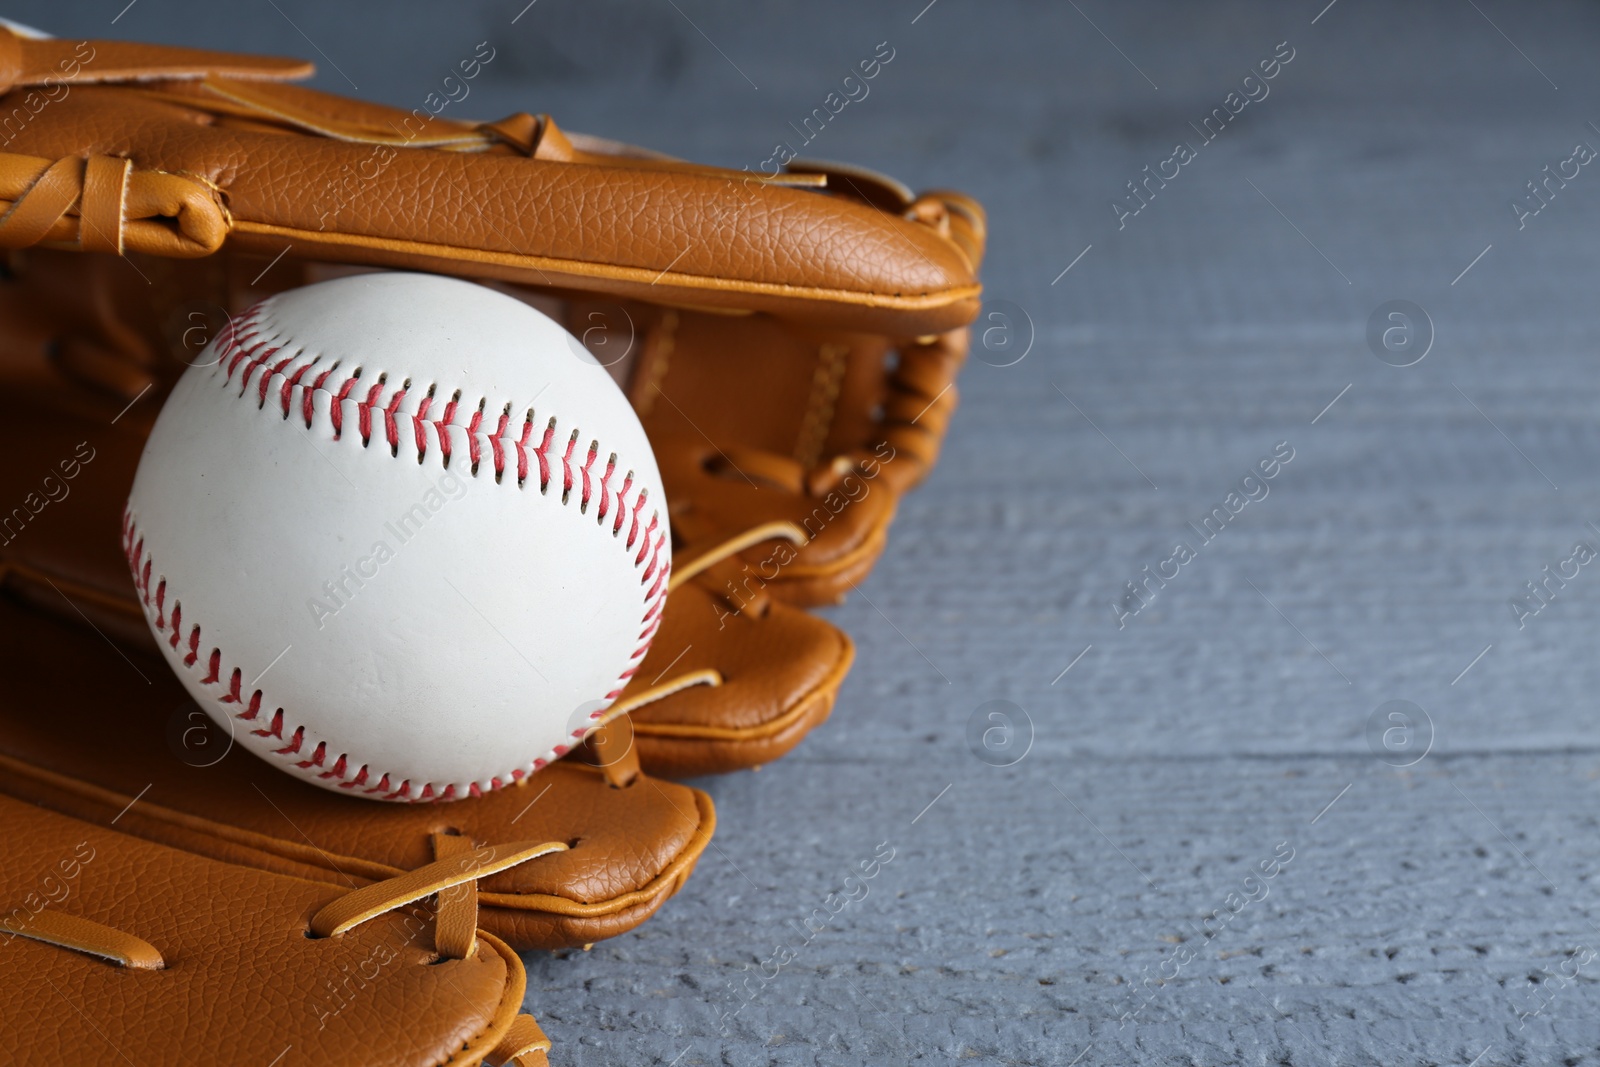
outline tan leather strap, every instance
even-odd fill
[[[635,747],[631,721],[624,714],[611,717],[587,733],[584,742],[589,756],[612,788],[628,788],[637,781],[642,771],[638,753]]]
[[[103,40],[75,41],[68,39],[24,37],[0,25],[0,93],[19,86],[50,86],[64,83],[142,81],[157,79],[193,79],[212,74],[255,79],[298,79],[313,75],[315,66],[302,60],[244,55],[214,51]]]
[[[439,860],[398,876],[354,890],[330,902],[311,917],[310,928],[313,935],[323,937],[341,934],[368,920],[446,889],[500,872],[543,855],[566,850],[568,846],[560,842],[528,842],[524,841],[484,847],[446,859]]]
[[[440,956],[451,959],[467,959],[476,947],[478,904],[476,883],[469,881],[438,891],[435,924],[435,948]],[[431,839],[436,860],[444,861],[459,857],[463,858],[473,851],[472,840],[458,834],[434,833]]]
[[[913,203],[915,195],[910,188],[890,176],[864,167],[829,161],[794,159],[784,165],[787,171],[797,175],[821,176],[829,189],[837,193],[852,196],[891,214],[904,214]]]
[[[704,685],[714,688],[723,685],[723,676],[716,669],[706,668],[681,674],[666,682],[651,686],[632,695],[618,700],[605,712],[602,722],[606,723],[679,691],[697,685]]]
[[[202,86],[208,108],[244,118],[270,121],[310,134],[337,140],[410,149],[480,152],[502,145],[535,159],[567,163],[614,165],[620,153],[633,169],[659,169],[675,172],[713,175],[756,185],[824,187],[827,179],[821,175],[759,174],[687,162],[579,134],[568,136],[548,114],[515,113],[497,121],[476,124],[433,115],[397,126],[390,118],[375,122],[371,115],[348,116],[319,109],[296,87],[270,83],[250,84],[227,78],[207,78]],[[196,105],[196,98],[180,95],[176,99],[190,107]],[[171,90],[151,89],[153,96],[172,96]],[[585,150],[578,145],[601,145],[602,151]]]
[[[975,269],[981,264],[987,239],[986,216],[980,204],[972,198],[958,192],[940,189],[926,192],[918,199],[936,199],[942,203],[947,213],[947,228],[951,239],[962,251],[971,266]]]
[[[44,240],[56,225],[79,200],[86,161],[75,157],[67,157],[51,163],[45,160],[45,167],[18,183],[14,180],[0,187],[0,193],[14,201],[0,221],[0,245],[7,247],[26,247]],[[19,167],[9,165],[0,177],[10,177]],[[0,164],[13,163],[18,157],[11,157]]]
[[[514,1020],[505,1035],[489,1054],[489,1061],[495,1064],[515,1063],[519,1067],[543,1067],[552,1044],[531,1015],[519,1015]]]
[[[123,224],[128,182],[132,169],[131,160],[102,156],[93,156],[86,161],[83,176],[83,186],[79,204],[80,226],[80,245],[84,251],[118,254],[123,254]]]
[[[401,129],[391,125],[386,126],[325,112],[315,112],[301,105],[301,95],[291,87],[246,83],[225,79],[207,79],[203,85],[204,93],[239,106],[226,109],[235,114],[273,121],[309,134],[347,142],[403,147],[481,151],[496,142],[495,136],[473,125],[439,117],[430,117],[426,123],[415,129]]]
[[[672,571],[668,586],[669,592],[710,568],[758,544],[773,540],[785,540],[797,546],[805,545],[809,539],[804,530],[789,521],[774,521],[755,526],[721,542],[699,549],[680,551],[674,555]]]
[[[720,672],[709,667],[685,672],[665,682],[648,687],[616,701],[604,714],[599,726],[586,736],[583,758],[599,768],[612,788],[626,788],[635,783],[642,772],[631,713],[639,708],[696,685],[720,687],[724,680]]]
[[[156,970],[165,968],[165,962],[159,951],[147,942],[133,935],[84,918],[46,909],[25,920],[0,919],[0,929],[15,935],[99,957],[132,969]]]
[[[133,169],[129,160],[112,157],[65,157],[54,161],[16,153],[0,153],[0,248],[22,248],[45,243],[92,251],[139,251],[184,258],[208,255],[220,248],[231,225],[217,196],[200,178]]]
[[[642,771],[630,712],[687,688],[697,685],[716,687],[723,684],[723,677],[716,669],[706,668],[685,672],[663,683],[653,685],[614,702],[605,712],[594,728],[590,729],[584,737],[583,759],[600,769],[608,784],[614,788],[628,788],[640,778]]]
[[[708,469],[722,477],[757,484],[764,483],[783,492],[796,495],[803,493],[805,489],[806,466],[794,457],[749,446],[724,444],[718,447],[718,455],[709,462]]]

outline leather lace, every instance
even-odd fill
[[[799,547],[807,541],[806,533],[792,522],[774,521],[757,525],[707,547],[680,550],[674,554],[672,572],[668,582],[669,592],[717,567],[750,548],[769,541],[785,540]],[[697,685],[720,687],[724,681],[722,674],[714,668],[699,668],[686,671],[617,700],[607,709],[599,723],[600,728],[647,705]],[[754,606],[759,610],[767,598],[763,591]]]
[[[769,541],[784,540],[796,546],[803,546],[809,538],[803,529],[790,521],[772,521],[755,526],[715,544],[699,550],[684,550],[674,554],[673,571],[668,584],[669,592],[710,568],[756,545]]]
[[[434,935],[436,952],[443,959],[465,959],[477,951],[478,880],[541,857],[567,850],[565,843],[524,841],[479,847],[460,835],[437,833],[431,838],[436,860],[412,871],[349,891],[324,905],[311,918],[307,935],[318,938],[341,935],[365,922],[433,895],[436,899]],[[167,965],[159,949],[138,936],[92,920],[46,909],[23,920],[0,918],[0,931],[103,959],[133,970],[162,970]],[[518,1015],[489,1055],[487,1062],[532,1067],[543,1062],[551,1044],[531,1015]]]
[[[204,256],[219,249],[229,228],[220,200],[201,179],[148,170],[134,170],[131,160],[113,156],[68,157],[52,160],[18,154],[0,154],[0,248],[22,248],[41,243],[64,245],[81,250],[122,254],[129,249],[183,257]]]

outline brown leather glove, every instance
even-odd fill
[[[62,373],[52,350],[51,317],[28,301],[29,287],[15,276],[0,285],[0,379],[19,416],[0,425],[0,446],[17,462],[0,467],[0,498],[19,508],[0,517],[0,631],[0,678],[0,791],[187,852],[296,877],[361,885],[425,866],[438,858],[436,833],[447,828],[476,843],[499,844],[534,837],[568,843],[569,849],[485,879],[480,924],[518,949],[571,947],[624,933],[649,917],[681,886],[711,836],[715,815],[702,792],[642,775],[621,726],[608,727],[591,754],[603,767],[562,760],[515,787],[445,805],[385,805],[330,793],[271,770],[212,728],[155,651],[117,545],[120,515],[155,405],[149,397],[134,407]],[[129,270],[114,259],[36,252],[29,255],[78,269],[86,263]]]
[[[280,257],[428,270],[525,285],[586,302],[570,325],[588,335],[597,299],[638,344],[630,392],[655,434],[680,549],[720,545],[770,520],[788,521],[806,540],[789,552],[765,542],[742,553],[752,573],[744,579],[800,604],[837,600],[880,552],[895,497],[931,464],[955,397],[950,385],[965,350],[965,325],[976,315],[985,221],[976,202],[953,192],[915,196],[893,180],[847,167],[792,164],[779,175],[698,166],[589,136],[563,133],[549,117],[521,114],[482,124],[399,110],[281,84],[311,70],[294,61],[105,42],[27,41],[0,29],[0,87],[6,108],[29,114],[0,159],[0,247],[58,246],[80,250],[182,257],[256,253],[263,268]],[[297,284],[289,262],[243,276],[269,288]]]
[[[683,881],[711,831],[705,796],[640,774],[633,760],[674,775],[746,766],[780,756],[826,714],[852,655],[847,638],[789,605],[837,600],[878,556],[897,495],[926,472],[955,399],[951,384],[976,307],[983,220],[975,204],[952,193],[915,198],[889,180],[841,168],[762,177],[698,166],[560,130],[546,117],[516,115],[495,123],[459,123],[275,84],[310,71],[302,63],[103,42],[24,41],[0,29],[0,105],[31,116],[0,154],[0,248],[14,249],[0,294],[7,393],[19,412],[4,444],[41,461],[40,483],[0,486],[25,508],[13,533],[0,514],[0,576],[12,594],[99,627],[100,636],[0,604],[0,627],[18,638],[0,657],[7,677],[49,679],[0,710],[0,790],[118,831],[144,850],[172,846],[183,863],[222,859],[250,876],[384,886],[448,860],[454,846],[551,840],[572,846],[481,877],[479,922],[522,947],[552,947],[620,933],[648,915]],[[223,313],[305,280],[329,263],[430,270],[499,283],[558,314],[586,341],[599,311],[602,339],[629,349],[621,376],[652,433],[674,511],[676,575],[664,625],[617,718],[585,753],[599,768],[563,760],[519,787],[445,806],[375,806],[309,789],[233,752],[209,768],[188,747],[183,694],[135,645],[148,641],[116,553],[114,529],[140,442],[163,392]],[[293,894],[277,886],[259,895],[271,914]],[[134,899],[127,915],[156,914],[153,899]],[[44,700],[72,716],[38,716]],[[150,685],[128,680],[142,662]],[[181,739],[162,746],[161,722]]]
[[[0,702],[0,792],[193,854],[274,873],[357,886],[398,876],[439,859],[437,834],[449,830],[477,844],[497,845],[530,838],[562,842],[568,850],[484,878],[479,925],[520,950],[583,945],[626,932],[653,914],[683,884],[710,838],[715,820],[709,797],[686,786],[566,760],[552,764],[520,785],[448,804],[387,805],[329,792],[277,772],[238,747],[199,710],[156,656],[113,646],[104,634],[29,610],[9,598],[0,598],[0,676],[7,680]],[[66,587],[43,589],[64,601]],[[92,462],[79,479],[92,477]]]
[[[544,1067],[549,1044],[531,1016],[520,1014],[526,983],[522,961],[500,938],[475,929],[476,879],[561,857],[564,844],[530,839],[479,849],[460,836],[439,834],[439,860],[401,876],[356,885],[330,870],[294,875],[224,863],[0,795],[0,820],[7,828],[7,853],[0,872],[0,979],[7,991],[0,1004],[8,1063],[124,1062],[145,1065],[274,1063],[292,1048],[296,1063],[418,1065],[500,1063]]]
[[[755,765],[779,756],[825,716],[850,660],[850,643],[832,627],[785,607],[838,600],[878,557],[897,496],[931,464],[955,397],[952,383],[979,292],[973,274],[983,246],[983,212],[957,193],[914,197],[893,181],[844,167],[768,176],[696,166],[590,137],[563,134],[549,118],[520,115],[486,124],[445,121],[273,83],[309,69],[292,62],[117,44],[16,41],[10,100],[52,94],[0,159],[0,248],[30,248],[12,259],[28,315],[45,313],[55,369],[148,412],[183,364],[169,353],[197,352],[219,317],[269,292],[314,280],[326,260],[438,270],[503,283],[566,321],[573,332],[627,352],[623,377],[655,443],[674,521],[676,588],[650,657],[625,695],[646,767],[676,776]],[[126,255],[56,256],[33,245]]]
[[[0,516],[0,584],[34,604],[80,623],[85,619],[129,647],[154,651],[119,545],[120,515],[166,378],[136,378],[132,395],[88,384],[77,368],[96,358],[107,377],[129,370],[126,359],[104,355],[102,336],[131,335],[139,316],[131,309],[149,290],[127,264],[108,258],[32,249],[15,255],[11,277],[0,280],[0,377],[20,415],[0,427],[0,444],[19,460],[0,470],[0,500],[35,501],[40,511]],[[782,755],[827,714],[853,656],[852,644],[835,626],[753,588],[732,593],[725,587],[741,564],[733,554],[749,537],[691,556],[679,551],[666,612],[650,652],[619,701],[610,734],[619,734],[606,762],[638,758],[651,773],[676,777],[759,765]],[[81,447],[95,456],[69,484],[56,479],[71,497],[62,507],[51,506],[37,483]],[[201,280],[185,275],[186,292],[205,293]],[[74,310],[59,306],[65,299],[85,305]],[[152,274],[163,261],[145,261]]]

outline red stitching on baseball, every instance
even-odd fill
[[[591,469],[598,455],[598,441],[591,442],[586,460],[580,471],[582,479],[582,487],[580,501],[580,513],[585,513],[591,498]]]
[[[398,432],[395,417],[395,413],[409,390],[409,380],[392,397],[388,406],[384,409],[385,437],[390,446],[392,456],[397,455],[399,444]]]
[[[344,405],[362,376],[359,365],[330,388],[329,382],[342,363],[338,359],[315,375],[308,388],[301,379],[321,363],[320,353],[297,365],[301,350],[266,367],[268,359],[287,347],[286,339],[271,335],[265,319],[267,300],[252,307],[237,324],[231,319],[218,339],[218,367],[228,383],[240,368],[239,397],[248,392],[251,375],[259,371],[257,407],[264,407],[273,377],[283,377],[278,401],[285,419],[292,413],[295,389],[301,392],[301,413],[308,430],[314,425],[316,393],[330,395],[329,416],[335,439],[343,437]],[[667,536],[655,511],[641,528],[649,491],[635,488],[634,472],[626,471],[621,487],[613,492],[609,484],[617,468],[617,456],[612,452],[600,477],[596,523],[603,528],[609,513],[613,538],[629,523],[624,550],[634,551],[633,566],[642,570],[640,586],[648,586],[639,643],[606,699],[614,701],[637,671],[661,623],[671,562]],[[478,474],[484,437],[488,440],[496,482],[504,475],[508,439],[516,453],[517,485],[521,488],[530,473],[529,451],[537,461],[541,494],[547,494],[551,478],[550,451],[557,435],[557,418],[549,417],[538,444],[532,444],[535,410],[528,408],[519,437],[511,438],[511,405],[504,405],[492,435],[481,429],[489,399],[481,396],[465,428],[472,474]],[[411,384],[408,378],[385,402],[386,375],[380,374],[376,384],[354,402],[363,446],[370,442],[373,414],[380,415],[391,454],[398,456],[401,417],[411,418],[419,464],[428,456],[426,427],[437,387],[431,383],[412,416],[399,411]],[[300,769],[320,768],[319,777],[338,780],[338,787],[413,801],[456,797],[456,786],[402,781],[396,787],[386,771],[370,786],[372,770],[364,763],[350,773],[351,758],[343,752],[328,767],[326,742],[319,742],[311,757],[291,761]],[[562,455],[562,504],[567,503],[576,482],[581,478],[579,509],[585,514],[595,492],[593,469],[601,446],[592,440],[583,465],[574,472],[574,455],[582,431],[572,429]],[[124,514],[123,548],[143,602],[150,606],[153,556],[149,556],[130,510]],[[241,667],[231,669],[221,703],[244,706],[236,718],[258,722],[264,696],[260,688],[244,696]],[[161,575],[154,595],[157,632],[169,632],[168,644],[175,652],[181,644],[182,604],[174,598],[170,620],[164,614],[167,580]],[[446,404],[442,418],[432,422],[443,466],[448,469],[454,447],[450,434],[462,396],[458,389]],[[200,659],[201,626],[191,625],[182,666],[191,670]],[[210,650],[202,685],[219,685],[224,667],[221,649]],[[300,756],[306,727],[298,726],[275,754],[286,757]],[[251,730],[255,736],[283,738],[284,708],[275,709],[269,725]],[[530,771],[518,767],[490,780],[490,790],[523,781]],[[534,772],[569,751],[564,743],[530,763]],[[481,795],[482,788],[474,782],[468,788],[469,795]]]
[[[636,566],[643,561],[649,548],[650,539],[658,524],[659,515],[653,512],[649,524],[645,530],[643,536],[645,542],[640,548],[639,552],[634,561]],[[643,500],[646,494],[642,491],[639,496],[639,501]],[[641,582],[648,580],[648,573]],[[628,548],[632,543],[631,536]]]
[[[369,391],[366,402],[358,405],[358,422],[360,434],[364,448],[370,443],[371,433],[371,417],[373,409],[378,406],[377,399],[385,383],[385,376],[380,374],[379,379]]]
[[[572,454],[579,436],[579,431],[574,429],[568,441],[566,450],[561,459],[563,470],[563,486],[562,503],[567,504],[574,482],[572,464]]]
[[[362,369],[357,367],[341,385],[337,393],[333,397],[330,408],[330,417],[334,432],[334,439],[339,440],[342,435],[343,412],[342,407],[343,402],[357,383]],[[365,419],[366,409],[358,406],[360,411]]]
[[[533,412],[530,407],[524,422],[522,435],[514,444],[517,455],[517,483],[520,488],[526,480],[528,469],[528,441],[531,435],[533,426]]]
[[[314,359],[312,361],[301,366],[285,379],[281,392],[281,405],[284,417],[286,420],[291,413],[292,403],[291,399],[293,390],[297,385],[301,377],[315,365],[318,360]]]
[[[609,487],[608,483],[616,468],[616,454],[612,453],[609,457],[605,471],[600,480],[600,502],[597,512],[597,525],[603,525],[606,514],[610,504]]]
[[[319,375],[314,381],[311,389],[305,390],[303,394],[303,415],[307,429],[311,428],[313,424],[314,409],[313,402],[315,394],[323,390],[324,383],[339,366],[337,361]]]
[[[507,403],[499,418],[496,432],[490,438],[495,479],[500,482],[505,466],[505,460],[502,440],[506,435],[510,417],[510,404]]]
[[[434,398],[434,386],[430,385],[429,390],[422,399],[413,421],[413,425],[418,455],[419,464],[423,463],[426,447],[426,440],[423,428],[425,424],[428,410]]]
[[[281,373],[296,357],[292,355],[281,360],[274,365],[270,371],[265,371],[261,376],[258,384],[259,388],[258,407],[264,407],[266,401],[269,384],[273,375]],[[272,349],[273,353],[281,349]]]
[[[557,424],[555,418],[551,417],[547,425],[542,441],[535,451],[537,456],[540,470],[540,482],[541,494],[547,491],[550,479],[550,468],[548,456],[548,450],[554,439]]]
[[[251,731],[257,736],[282,738],[283,710],[279,708],[275,712],[268,728]],[[365,768],[363,768],[363,780]]]
[[[481,454],[480,437],[480,429],[484,412],[485,398],[480,398],[478,407],[474,412],[467,427],[469,451],[470,473],[476,477],[480,463]]]
[[[616,515],[611,532],[613,537],[617,536],[628,513],[623,503],[623,499],[633,484],[633,472],[629,471],[624,480],[624,484],[617,494],[617,504]]]
[[[220,677],[221,665],[221,656],[220,649],[213,649],[210,654],[207,676],[202,679],[202,684],[215,684]]]
[[[257,350],[265,345],[266,341],[257,341],[254,345],[246,347],[246,342],[255,338],[256,334],[250,333],[239,339],[232,349],[232,358],[227,369],[227,377],[230,381],[233,373],[237,368],[239,363],[247,358],[250,353]]]
[[[434,424],[440,445],[440,449],[443,459],[443,466],[448,469],[450,462],[452,450],[452,441],[445,429],[454,422],[455,411],[461,395],[458,389],[446,405],[443,420]]]
[[[293,410],[294,389],[301,390],[301,414],[309,430],[314,424],[316,394],[331,395],[328,413],[336,441],[344,431],[344,404],[363,376],[360,366],[329,387],[341,362],[335,360],[305,386],[300,380],[323,362],[320,354],[295,367],[301,351],[267,366],[267,361],[287,346],[263,323],[268,301],[261,301],[236,322],[230,319],[218,339],[218,365],[227,383],[243,365],[238,386],[240,398],[250,390],[250,376],[258,371],[258,406],[265,406],[272,378],[283,376],[278,403],[286,420]],[[630,507],[626,498],[636,485],[631,469],[616,492],[609,486],[618,465],[612,452],[600,477],[595,523],[603,527],[609,513],[613,538],[629,523],[624,550],[635,549],[634,568],[643,567],[639,585],[648,585],[639,644],[606,699],[616,699],[640,665],[660,624],[671,560],[658,511],[641,527],[649,491],[638,490]],[[550,452],[557,433],[557,418],[549,418],[537,446],[533,444],[534,410],[527,410],[520,437],[510,439],[510,405],[503,406],[493,435],[482,431],[488,398],[481,396],[465,430],[472,474],[477,475],[487,437],[497,483],[505,473],[507,439],[517,455],[517,485],[521,487],[530,473],[529,451],[539,463],[539,492],[550,493]],[[413,415],[399,410],[411,385],[410,378],[384,402],[385,373],[354,405],[363,445],[370,443],[373,414],[380,415],[390,453],[398,456],[401,418],[410,418],[419,463],[428,457],[426,427],[436,388],[430,385]],[[447,800],[457,794],[455,786],[422,782],[420,790],[408,779],[395,786],[386,772],[371,786],[371,769],[363,763],[351,774],[349,753],[341,753],[326,767],[326,742],[319,742],[311,756],[292,761],[299,769],[324,768],[317,776],[338,780],[339,789],[359,789],[395,800]],[[573,460],[581,431],[572,429],[562,455],[562,501],[565,505],[580,477],[579,512],[586,512],[595,494],[594,469],[601,443],[590,442],[588,455],[575,475]],[[147,555],[131,511],[123,515],[123,549],[141,599],[149,606],[154,557]],[[260,688],[243,695],[243,670],[233,667],[219,702],[244,706],[236,718],[258,721],[264,697]],[[182,645],[182,602],[174,597],[170,620],[165,614],[166,576],[159,576],[155,592],[155,628],[168,633],[168,646],[175,651]],[[462,394],[457,389],[446,404],[442,419],[431,421],[443,464],[448,470],[454,446],[450,436]],[[224,668],[221,649],[212,648],[201,685],[220,685]],[[190,625],[183,666],[190,670],[200,659],[200,625]],[[299,757],[306,738],[305,726],[297,726],[276,755]],[[283,707],[279,707],[266,727],[251,730],[254,736],[283,738]],[[515,768],[490,780],[490,790],[527,779],[527,769]],[[530,764],[536,772],[567,751],[563,743]],[[466,792],[479,796],[483,789],[475,781]]]

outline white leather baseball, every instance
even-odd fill
[[[521,302],[482,286],[432,275],[381,272],[341,278],[270,297],[229,327],[175,386],[145,447],[125,516],[124,545],[153,630],[167,659],[196,701],[244,745],[269,762],[326,788],[392,800],[452,799],[508,785],[556,759],[594,724],[641,662],[660,620],[670,564],[669,532],[659,473],[643,428],[615,383],[556,322]]]

